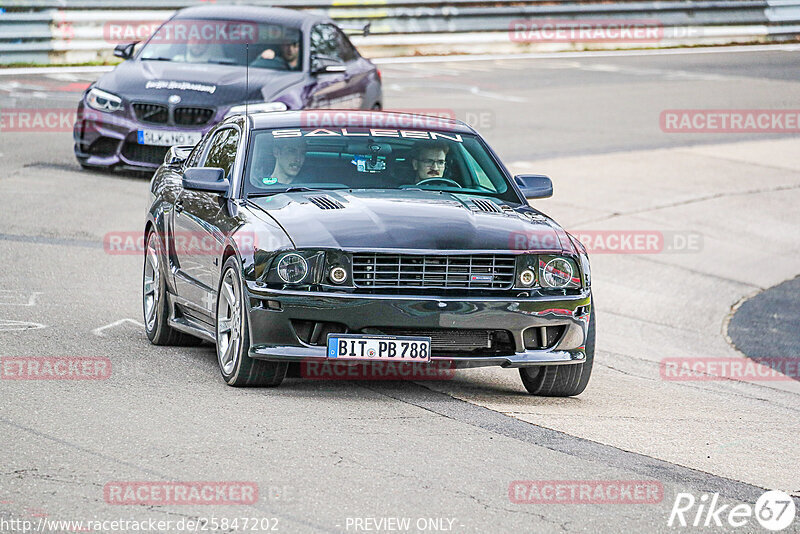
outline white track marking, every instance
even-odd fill
[[[371,61],[377,65],[405,64],[443,62],[489,61],[523,59],[547,59],[638,56],[659,55],[711,54],[722,53],[765,52],[785,51],[790,52],[800,51],[800,45],[794,44],[776,44],[774,45],[725,46],[698,48],[653,49],[641,50],[593,51],[511,54],[493,54],[453,56],[411,56],[380,58],[375,58]],[[86,66],[84,67],[57,67],[15,68],[0,69],[0,76],[12,76],[36,74],[69,73],[101,73],[111,71],[115,66]]]
[[[23,331],[44,328],[48,327],[47,325],[31,322],[10,320],[4,319],[0,319],[0,332],[19,331]]]
[[[105,337],[104,331],[124,324],[125,323],[129,323],[135,326],[139,327],[144,328],[144,324],[132,319],[125,318],[100,327],[92,330],[92,334],[99,337]]]

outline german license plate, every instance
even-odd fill
[[[328,351],[327,355],[329,359],[352,360],[366,360],[405,361],[426,362],[430,361],[431,341],[429,337],[392,336],[345,334],[329,334],[327,340]]]
[[[182,131],[156,130],[152,129],[140,129],[137,133],[137,138],[138,144],[147,145],[163,146],[186,145],[196,145],[202,137],[202,132]]]

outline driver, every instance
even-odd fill
[[[291,41],[280,45],[280,54],[276,55],[274,48],[267,48],[260,54],[260,59],[269,61],[273,62],[278,65],[280,70],[299,70],[300,64],[300,58],[299,53],[300,45],[299,41]],[[255,58],[257,62],[259,58]]]
[[[443,178],[446,162],[446,157],[449,150],[448,144],[440,141],[434,142],[419,142],[415,145],[413,153],[412,166],[415,172],[415,182],[418,183],[424,180],[436,178]]]
[[[275,158],[275,165],[270,178],[266,178],[262,181],[267,185],[276,183],[287,184],[293,183],[300,171],[304,163],[306,156],[306,141],[302,138],[291,138],[287,139],[276,139],[273,148],[273,155]]]

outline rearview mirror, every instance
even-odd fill
[[[188,158],[191,152],[194,147],[189,145],[177,145],[171,147],[166,154],[164,160],[164,164],[171,166],[176,166],[185,162]]]
[[[225,178],[225,171],[220,168],[191,167],[185,170],[182,179],[182,184],[184,189],[208,192],[223,193],[227,193],[229,188],[229,180]]]
[[[551,179],[547,175],[525,174],[514,176],[515,181],[520,188],[526,199],[547,198],[553,196],[553,187]]]
[[[325,73],[341,73],[346,72],[346,68],[345,64],[337,59],[325,56],[312,56],[311,63],[311,73],[315,75]]]
[[[133,57],[135,45],[139,42],[134,42],[130,43],[119,44],[115,46],[114,52],[114,56],[119,57],[125,60],[129,59]]]

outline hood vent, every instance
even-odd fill
[[[476,199],[474,198],[470,201],[477,207],[477,211],[481,211],[489,213],[503,213],[501,209],[493,202],[487,200],[481,199]]]
[[[338,201],[331,197],[327,195],[316,195],[306,197],[319,208],[324,210],[339,209],[343,209],[344,205]]]

